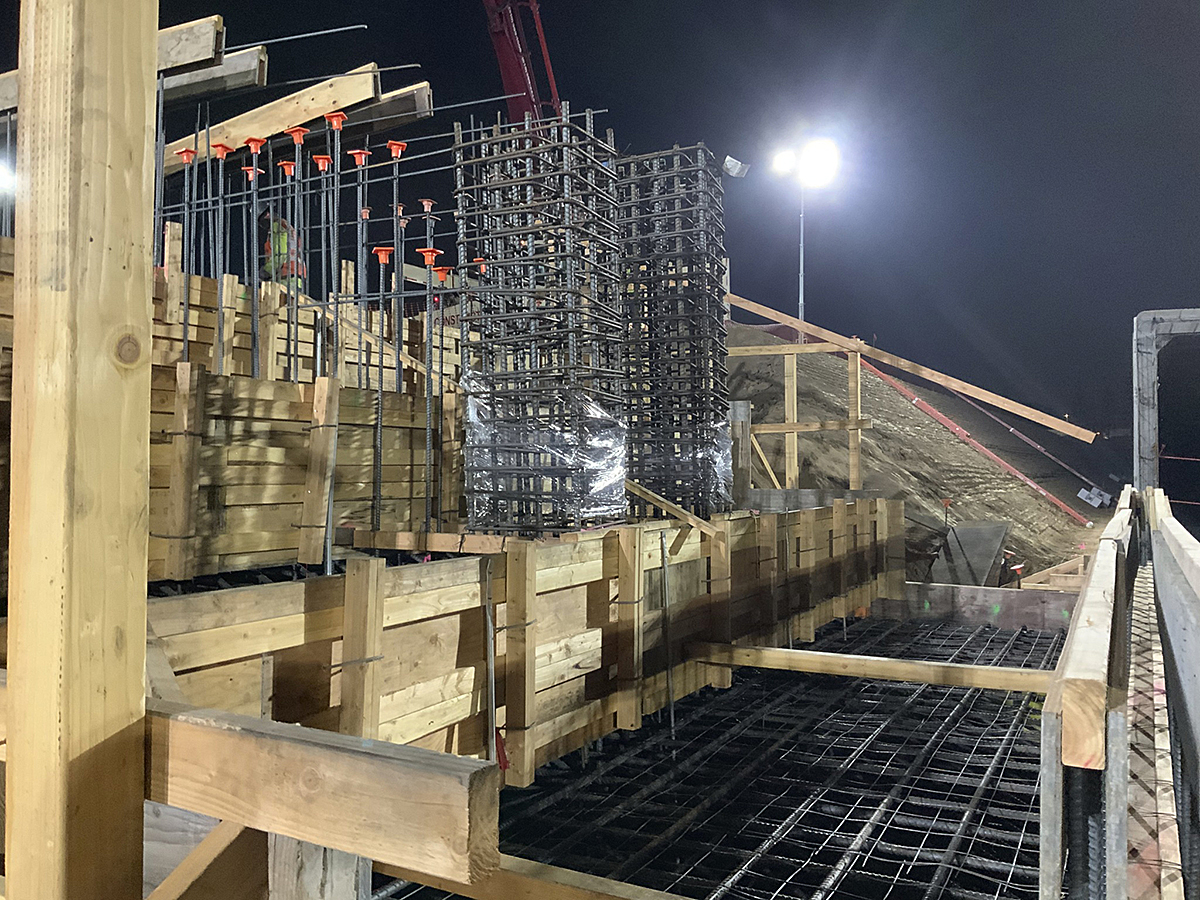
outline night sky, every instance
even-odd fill
[[[735,292],[791,312],[795,305],[798,190],[769,170],[773,151],[810,133],[830,134],[840,141],[846,164],[835,187],[807,195],[806,301],[809,319],[1098,430],[1130,427],[1130,319],[1141,309],[1194,305],[1200,272],[1197,228],[1200,115],[1200,5],[1189,2],[986,3],[940,2],[731,2],[668,0],[634,3],[543,1],[542,15],[561,94],[575,109],[603,107],[621,149],[640,152],[701,140],[754,166],[748,178],[726,181],[727,240]],[[362,21],[370,30],[270,48],[272,80],[330,74],[373,60],[384,66],[418,61],[422,71],[386,73],[385,90],[428,77],[438,104],[456,103],[503,93],[479,0],[315,3],[162,2],[163,26],[215,12],[224,14],[231,44]],[[457,114],[495,115],[494,106],[445,113],[428,130],[446,130]],[[1193,446],[1174,445],[1174,452],[1200,456],[1200,427]],[[16,37],[6,31],[0,50],[10,63]]]

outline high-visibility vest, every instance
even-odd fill
[[[306,267],[300,255],[299,241],[294,228],[285,220],[276,218],[271,220],[267,239],[264,244],[264,268],[270,280],[282,282],[288,279],[295,279],[302,285],[302,281],[307,275]]]

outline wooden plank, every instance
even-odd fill
[[[816,342],[818,343],[791,344],[754,345],[728,348],[728,356],[736,358],[743,357],[782,356],[815,353],[833,353],[842,352],[844,348],[837,344],[826,342]]]
[[[627,479],[625,483],[626,490],[658,508],[669,515],[684,522],[705,534],[713,536],[719,533],[718,528],[711,523],[689,512],[647,488]]]
[[[241,294],[241,286],[236,275],[221,275],[221,300],[222,308],[216,313],[223,318],[222,333],[222,342],[216,342],[214,335],[213,364],[218,374],[232,374],[234,370],[234,342],[236,326],[236,306],[235,299]]]
[[[771,482],[773,487],[777,490],[781,490],[782,486],[764,452],[757,438],[751,431],[750,438],[750,444],[757,455]]]
[[[781,648],[746,647],[731,645],[695,642],[685,646],[689,659],[716,665],[735,666],[742,665],[791,671],[942,685],[961,686],[997,690],[1046,693],[1055,673],[1049,670],[933,662]]]
[[[316,380],[313,393],[312,422],[309,440],[309,455],[300,525],[300,543],[297,561],[308,564],[318,564],[324,561],[325,541],[330,490],[335,475],[339,412],[340,384],[337,379],[323,377]]]
[[[797,359],[793,354],[784,358],[784,385],[785,423],[796,423],[798,416],[797,373]],[[795,489],[799,487],[799,472],[798,439],[795,431],[786,431],[785,436],[785,484],[788,489]],[[752,424],[751,429],[752,436],[757,432]]]
[[[384,565],[384,559],[355,557],[347,560],[344,615],[344,629],[341,689],[341,733],[374,739],[378,736],[382,674],[379,658],[382,652],[382,640],[384,605],[380,583]]]
[[[218,15],[203,18],[160,29],[157,35],[157,59],[158,69],[163,72],[211,65],[221,62],[224,53],[225,33],[222,17]]]
[[[146,722],[149,757],[145,778],[149,799],[413,869],[429,875],[473,883],[498,867],[498,812],[499,768],[494,764],[424,750],[225,713],[155,703],[149,707]]]
[[[183,861],[149,896],[148,900],[267,900],[267,834],[224,820],[218,824]]]
[[[855,351],[846,353],[848,364],[848,400],[847,417],[850,422],[861,421],[861,355]],[[856,491],[862,489],[861,454],[861,444],[862,438],[861,429],[851,427],[848,431],[849,481],[849,490]]]
[[[1062,764],[1082,768],[1103,769],[1105,764],[1105,742],[1108,677],[1116,583],[1117,551],[1114,541],[1102,539],[1076,605],[1057,669],[1062,686]]]
[[[202,364],[180,362],[176,368],[175,410],[172,425],[172,456],[167,523],[167,551],[164,573],[167,578],[185,580],[196,576],[196,551],[198,544],[196,513],[198,500],[198,471],[200,447],[205,428],[205,370]]]
[[[618,557],[617,598],[617,667],[618,687],[617,728],[635,730],[641,727],[642,713],[641,691],[643,667],[644,628],[643,622],[645,581],[643,559],[643,529],[638,526],[628,526],[615,529],[612,535]]]
[[[286,333],[285,324],[280,319],[281,284],[267,281],[260,286],[259,320],[257,324],[258,340],[258,377],[267,381],[280,381],[283,377],[283,367],[279,360],[278,348]]]
[[[252,87],[266,86],[268,56],[266,47],[260,45],[224,55],[220,63],[210,67],[166,76],[163,80],[163,100],[168,103],[184,99]]]
[[[867,357],[961,393],[1090,444],[1097,434],[961,380],[886,352],[878,350],[861,340],[846,337],[733,294],[726,294],[726,301],[730,304],[770,320],[791,326],[802,332],[836,344],[843,350],[856,351]]]
[[[414,551],[488,555],[504,552],[510,541],[508,537],[492,535],[480,535],[452,532],[438,533],[386,531],[372,532],[365,529],[355,529],[354,546],[360,548],[407,550]]]
[[[759,423],[751,426],[752,434],[777,434],[794,435],[800,433],[804,433],[828,431],[849,431],[872,428],[872,421],[868,418],[854,418],[842,420],[810,421],[775,423]]]
[[[164,173],[169,174],[182,168],[182,160],[175,155],[177,150],[199,146],[196,162],[202,162],[207,158],[208,137],[213,145],[221,143],[234,147],[241,147],[248,137],[270,138],[294,126],[304,125],[329,113],[340,111],[357,103],[379,98],[378,66],[371,62],[339,77],[332,78],[212,126],[207,134],[189,135],[167,145],[164,157]]]
[[[222,19],[219,15],[159,30],[157,38],[157,69],[162,71],[184,66],[195,66],[218,62],[224,45],[224,32]],[[15,69],[0,74],[0,111],[18,108],[18,92],[19,70]],[[167,81],[176,76],[168,76]]]
[[[479,900],[679,900],[679,896],[528,860],[506,855],[501,856],[500,866],[496,872],[475,884],[466,884],[440,879],[432,879],[410,870],[379,863],[375,864],[375,872],[396,878],[428,885],[448,893]]]
[[[534,782],[535,746],[532,730],[537,720],[536,687],[537,620],[536,593],[537,566],[536,547],[532,542],[522,540],[509,543],[506,559],[506,654],[505,677],[506,716],[505,739],[509,765],[505,779],[506,785],[524,787]]]
[[[182,322],[182,308],[185,285],[185,276],[182,270],[182,261],[183,245],[182,241],[183,227],[181,222],[169,221],[164,223],[163,272],[166,284],[166,293],[162,304],[163,320],[169,324],[177,324]],[[173,359],[172,364],[179,360]]]
[[[154,80],[158,5],[147,0],[114,0],[101,6],[84,0],[26,0],[21,7],[19,92],[24,109],[18,123],[16,219],[20,224],[14,263],[9,573],[8,731],[6,777],[7,828],[6,896],[20,900],[75,900],[86,897],[140,897],[143,814],[143,733],[146,600],[148,453],[151,327]]]

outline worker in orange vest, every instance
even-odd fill
[[[288,221],[280,216],[273,215],[268,205],[264,204],[260,208],[258,223],[259,238],[262,242],[263,262],[260,272],[261,280],[281,283],[300,294],[304,292],[307,272],[297,233]]]

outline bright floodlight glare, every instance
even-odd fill
[[[797,155],[795,151],[790,149],[785,149],[776,153],[772,161],[772,167],[775,172],[781,174],[788,174],[795,170],[797,159]]]
[[[834,180],[840,167],[841,155],[835,142],[828,138],[815,138],[805,144],[799,155],[796,167],[797,177],[805,187],[818,188],[827,186]]]
[[[0,162],[0,193],[11,193],[15,192],[16,184],[16,177],[14,172],[6,163]]]

